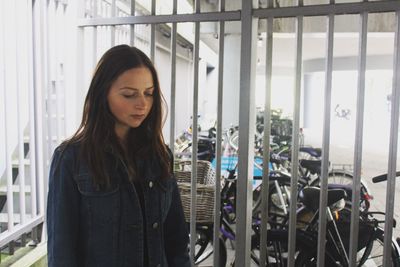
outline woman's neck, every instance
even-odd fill
[[[125,149],[127,141],[128,132],[128,128],[124,127],[120,127],[116,126],[115,129],[115,133],[118,140],[122,148]]]

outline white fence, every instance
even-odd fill
[[[13,251],[14,241],[21,240],[22,246],[29,237],[36,242],[42,240],[41,231],[36,230],[41,229],[44,221],[48,166],[52,151],[57,143],[64,138],[66,129],[65,106],[66,71],[65,66],[67,49],[65,49],[66,40],[68,36],[65,30],[71,22],[67,15],[68,6],[67,1],[0,1],[0,18],[1,22],[0,33],[0,100],[1,112],[0,121],[1,125],[0,138],[1,142],[0,153],[0,183],[2,203],[0,218],[1,229],[0,240],[0,248],[9,248],[9,254]]]

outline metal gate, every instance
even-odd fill
[[[353,204],[351,226],[350,266],[355,266],[358,235],[358,205],[360,194],[364,113],[365,78],[367,53],[368,16],[373,13],[396,12],[393,51],[393,78],[391,98],[391,121],[389,142],[388,181],[386,198],[385,249],[384,266],[388,266],[390,257],[388,256],[392,234],[392,227],[394,204],[398,133],[399,99],[400,95],[399,52],[400,1],[374,1],[352,2],[306,3],[301,0],[294,2],[286,1],[245,1],[237,2],[237,7],[227,11],[225,1],[221,0],[217,9],[206,12],[201,9],[202,1],[194,1],[192,11],[187,14],[178,14],[178,1],[173,1],[171,10],[164,14],[156,14],[158,3],[153,0],[147,14],[138,12],[135,1],[130,1],[130,9],[123,12],[120,7],[124,1],[112,1],[86,1],[86,9],[81,7],[80,33],[79,42],[84,43],[84,30],[92,26],[92,45],[93,59],[97,58],[98,47],[105,42],[99,42],[100,32],[108,36],[109,46],[116,44],[118,37],[124,32],[132,45],[139,45],[138,28],[142,25],[150,25],[149,32],[143,36],[150,37],[147,44],[151,58],[155,60],[156,42],[156,25],[167,24],[170,29],[170,90],[169,144],[174,144],[176,135],[175,120],[180,108],[176,101],[176,87],[178,83],[176,67],[177,56],[178,24],[189,22],[193,23],[193,86],[192,125],[198,125],[199,101],[199,71],[200,29],[201,23],[215,22],[217,26],[215,33],[218,37],[218,69],[216,165],[217,177],[221,177],[221,154],[223,107],[224,67],[224,57],[233,55],[225,55],[225,39],[226,23],[233,21],[240,21],[240,84],[238,110],[239,117],[238,168],[236,244],[235,266],[250,266],[251,186],[251,178],[253,171],[253,149],[255,129],[255,88],[257,45],[261,32],[265,37],[265,92],[264,121],[271,121],[271,84],[272,74],[274,21],[285,18],[291,18],[294,23],[295,48],[293,107],[292,170],[298,170],[298,158],[300,126],[302,76],[304,72],[303,67],[303,53],[304,20],[310,17],[322,17],[321,21],[326,22],[324,77],[322,164],[322,177],[320,201],[320,211],[327,208],[327,179],[329,164],[331,105],[335,20],[338,16],[351,14],[359,17],[358,39],[356,122],[354,148],[354,163]],[[261,263],[266,261],[265,235],[267,228],[267,217],[268,167],[263,167],[263,204],[261,244]],[[288,266],[294,266],[296,231],[296,205],[290,205]],[[327,215],[322,212],[319,216],[318,261],[318,266],[324,266],[326,225]],[[220,214],[220,195],[216,193],[214,211],[214,266],[218,266],[219,245],[218,238]],[[191,187],[191,237],[196,235],[195,225],[196,217],[196,181],[192,178]],[[297,200],[298,171],[292,171],[290,199]],[[265,123],[263,151],[268,151],[270,144],[270,125]],[[197,149],[192,151],[192,177],[197,177]],[[194,129],[192,139],[192,147],[198,147],[198,132]],[[268,166],[269,154],[265,153],[262,166]],[[195,238],[191,238],[192,258],[194,254]],[[99,13],[99,5],[107,5],[101,8],[107,12]],[[216,183],[215,192],[220,192],[220,184]],[[217,3],[217,1],[203,1],[207,3]],[[265,27],[261,29],[262,22]]]
[[[144,51],[157,63],[162,56],[169,66],[157,66],[159,72],[163,72],[165,92],[170,110],[165,133],[172,148],[179,131],[186,127],[178,118],[182,113],[191,114],[190,125],[199,125],[198,114],[206,110],[210,102],[214,103],[216,118],[216,178],[221,179],[222,153],[224,118],[237,114],[238,129],[237,202],[235,266],[250,266],[253,166],[256,119],[256,108],[262,97],[264,122],[271,121],[275,74],[282,70],[274,63],[291,54],[290,103],[293,121],[291,162],[293,170],[298,169],[301,128],[310,110],[305,110],[305,101],[310,101],[304,92],[305,74],[317,66],[322,86],[318,93],[322,105],[314,101],[308,103],[321,106],[322,179],[319,209],[324,211],[327,206],[327,182],[330,157],[332,120],[336,117],[347,119],[348,110],[335,106],[336,114],[332,114],[333,80],[337,62],[341,61],[343,67],[352,69],[356,91],[354,134],[350,138],[353,168],[350,262],[350,266],[356,266],[357,242],[358,238],[360,189],[363,163],[363,153],[366,117],[365,99],[368,64],[369,20],[375,16],[390,16],[389,39],[376,38],[390,47],[388,54],[377,54],[377,63],[390,60],[389,75],[392,79],[387,100],[390,131],[385,139],[388,177],[385,195],[384,266],[389,266],[394,213],[400,96],[400,1],[333,1],[291,0],[230,1],[220,0],[188,1],[124,0],[46,1],[36,0],[17,5],[27,10],[29,39],[27,60],[29,72],[31,116],[29,122],[31,135],[30,148],[33,160],[31,172],[32,192],[37,200],[32,198],[32,220],[21,221],[20,227],[14,227],[13,219],[8,220],[10,232],[2,233],[0,244],[4,245],[17,238],[21,234],[44,220],[46,178],[49,158],[55,146],[71,132],[79,119],[79,111],[69,108],[69,100],[78,110],[82,105],[90,75],[98,59],[107,48],[120,43],[135,45]],[[269,153],[265,153],[262,162],[262,202],[260,260],[263,264],[267,260],[266,235],[267,231],[269,179]],[[296,205],[299,177],[297,170],[291,172],[290,190],[289,235],[288,266],[294,266],[296,242]],[[335,45],[340,37],[335,29],[346,27],[355,34],[357,51],[349,64],[348,57],[335,58]],[[218,266],[221,196],[221,184],[217,182],[215,186],[214,217],[214,253],[213,266]],[[197,150],[193,148],[190,214],[190,236],[196,237],[196,204]],[[317,266],[324,266],[326,252],[325,243],[327,214],[322,212],[319,216]],[[318,28],[322,49],[311,53],[320,55],[318,59],[304,54],[304,47],[317,39],[307,39],[310,29]],[[7,198],[12,200],[11,147],[7,146],[5,174],[7,181]],[[207,80],[203,74],[217,70],[214,74],[214,95],[203,91]],[[270,141],[271,124],[264,123],[263,151],[269,151]],[[4,60],[0,78],[9,79],[7,70],[12,60]],[[195,126],[193,130],[191,147],[198,147],[199,134]],[[20,155],[23,155],[23,128],[21,123],[18,137]],[[287,47],[275,37],[277,33],[293,42]],[[4,95],[3,104],[7,107],[6,82],[0,82]],[[192,262],[194,256],[195,238],[190,239]],[[7,114],[3,115],[6,129],[11,115]],[[3,45],[1,59],[8,59]],[[9,212],[13,213],[12,201],[8,201]],[[206,64],[204,55],[214,55]],[[343,24],[338,23],[343,16],[348,16]],[[21,216],[25,216],[25,207],[21,206]],[[5,142],[13,134],[6,132]],[[208,39],[202,38],[205,31],[209,34]],[[280,46],[284,47],[283,53],[277,53]],[[22,181],[20,191],[24,193],[24,185]],[[262,90],[259,82],[262,76]],[[6,39],[0,38],[1,45]],[[26,202],[21,195],[21,203]],[[24,159],[20,156],[20,164]]]

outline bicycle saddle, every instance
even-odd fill
[[[329,190],[334,189],[341,189],[345,191],[347,196],[346,197],[347,200],[351,200],[352,198],[352,187],[351,185],[337,184],[328,184],[328,188]]]
[[[321,172],[321,161],[319,160],[306,160],[302,159],[304,160],[300,160],[300,165],[304,168],[305,168],[311,172],[309,173],[316,174],[320,174]]]
[[[316,187],[305,187],[299,194],[299,198],[300,202],[304,204],[304,206],[313,211],[317,211],[319,208],[320,192],[320,188]],[[328,194],[327,205],[329,206],[335,203],[344,198],[346,198],[347,195],[345,190],[341,189],[328,189]]]
[[[307,147],[300,147],[299,151],[307,153],[314,157],[318,157],[317,158],[321,157],[322,153],[322,152],[321,148]]]

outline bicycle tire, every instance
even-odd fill
[[[351,185],[353,180],[353,175],[350,173],[346,171],[340,170],[333,170],[328,173],[328,184],[336,184],[347,185]],[[310,186],[320,186],[320,179],[318,178],[316,179],[314,179],[310,184]]]
[[[274,190],[275,186],[270,184],[270,188],[268,196],[268,209],[270,214],[284,213],[282,212],[283,208],[278,204],[279,200],[277,196],[276,190]],[[259,193],[254,193],[257,191],[253,191],[253,201],[252,214],[253,218],[261,219],[261,189]],[[286,207],[288,207],[286,194],[282,193],[284,200],[285,202],[286,200]]]
[[[317,249],[315,248],[312,250],[306,251],[304,250],[298,254],[298,255],[295,262],[295,266],[298,267],[312,267],[317,266],[317,259],[318,261],[317,254]],[[325,262],[323,266],[328,266],[332,267],[337,266],[341,266],[335,259],[328,250],[325,253]]]
[[[336,184],[348,186],[352,186],[353,182],[353,174],[348,172],[349,171],[341,170],[333,170],[328,173],[328,184]],[[361,210],[365,211],[369,211],[370,205],[369,201],[363,201],[361,198],[360,202],[360,206]],[[367,187],[363,181],[361,179],[361,186],[360,190],[363,195],[371,195]],[[310,186],[315,186],[319,187],[320,185],[320,179],[318,178],[313,180],[310,184]],[[346,200],[347,200],[348,204],[352,203],[351,202],[351,197],[353,196],[348,196]]]
[[[267,260],[267,266],[287,266],[288,256],[288,229],[270,229],[267,233],[267,251],[268,255]],[[301,254],[311,250],[315,247],[316,241],[316,237],[304,231],[298,230],[296,232],[296,246],[295,257]],[[260,237],[259,233],[252,234],[251,243],[251,259],[255,264],[260,265],[259,258],[260,260]]]
[[[383,266],[383,256],[384,236],[384,232],[382,229],[378,228],[374,237],[367,246],[367,247],[359,251],[357,255],[357,266],[364,266],[366,263],[369,267],[370,265],[377,266]],[[391,265],[387,267],[400,267],[400,254],[398,246],[395,240],[392,240],[391,253]]]
[[[356,262],[358,266],[382,266],[383,254],[384,230],[369,221],[369,215],[360,217],[359,226],[359,236],[357,245],[358,247]],[[338,230],[346,250],[349,254],[349,246],[351,210],[350,208],[346,208],[339,212],[340,219],[337,223]],[[396,241],[392,240],[391,252],[392,264],[388,267],[400,267],[400,249]]]
[[[288,197],[285,192],[281,189],[284,203],[280,203],[282,202],[278,196],[276,188],[275,183],[271,182],[269,188],[269,200],[273,208],[277,210],[283,210],[283,204],[288,209],[289,205]],[[352,184],[353,176],[347,172],[339,170],[340,171],[333,171],[328,174],[328,183],[333,184],[342,184],[347,185]],[[320,187],[320,179],[316,179],[311,182],[310,186],[315,186]],[[285,186],[290,187],[290,184],[285,182],[279,181],[280,188]],[[260,200],[253,205],[254,207],[259,208],[260,204]],[[367,190],[363,184],[361,185]],[[254,203],[254,196],[253,201]]]
[[[212,235],[209,235],[208,230],[204,230],[200,228],[199,227],[196,231],[195,253],[194,258],[195,264],[199,264],[206,260],[207,259],[213,254],[214,250],[212,241],[213,237]],[[226,266],[227,258],[227,251],[224,240],[221,238],[219,238],[220,245],[219,266],[223,267]]]

